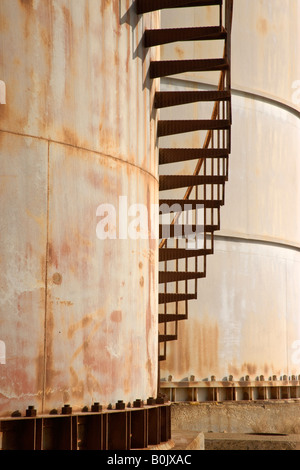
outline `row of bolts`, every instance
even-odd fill
[[[145,404],[143,400],[138,399],[133,402],[132,406],[130,402],[125,405],[124,400],[119,400],[115,405],[115,409],[111,403],[107,407],[108,410],[125,410],[125,408],[142,408]],[[157,398],[151,397],[148,398],[146,404],[150,406],[160,404],[164,404],[166,401],[165,397],[162,396]],[[37,413],[36,409],[32,405],[27,407],[26,413],[26,417],[35,417]],[[65,404],[62,408],[61,415],[68,415],[72,414],[72,408],[70,404]],[[91,407],[91,412],[101,412],[103,408],[99,402],[95,402]],[[14,417],[21,417],[21,413],[18,409],[17,411],[13,412],[11,416]],[[57,415],[59,410],[54,409],[50,411],[50,415]],[[82,408],[82,412],[88,412],[89,410],[87,406]]]
[[[280,377],[280,381],[285,381],[290,380],[294,381],[299,380],[300,382],[300,375],[296,376],[297,375],[293,375],[289,378],[286,374]],[[244,376],[240,381],[244,381],[248,382],[251,380],[249,375]],[[265,381],[265,379],[264,375],[259,376],[261,377],[256,377],[255,381]],[[234,380],[232,375],[229,375],[228,380],[226,379],[221,381],[227,381],[231,382]],[[278,380],[276,375],[273,375],[273,376],[268,379],[272,381],[276,381]],[[190,379],[191,382],[195,381],[195,376],[191,374]],[[172,382],[173,378],[170,374],[167,381]],[[216,381],[216,377],[215,376],[211,376],[211,382]]]

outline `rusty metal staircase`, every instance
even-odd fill
[[[156,91],[154,105],[158,109],[167,108],[199,102],[211,103],[212,111],[208,119],[170,120],[158,120],[157,131],[157,138],[195,132],[202,133],[203,140],[200,148],[182,148],[178,146],[170,148],[159,148],[159,161],[160,219],[159,234],[160,238],[159,257],[159,361],[166,360],[167,342],[178,339],[178,322],[188,318],[188,302],[197,298],[197,280],[206,276],[206,260],[214,251],[214,232],[220,229],[220,208],[225,203],[224,194],[225,184],[228,179],[228,158],[231,147],[231,91],[230,68],[231,32],[233,0],[136,0],[137,14],[142,14],[158,10],[212,6],[219,8],[219,24],[211,26],[183,28],[146,30],[144,36],[144,46],[148,48],[177,42],[194,41],[213,41],[220,40],[224,42],[223,57],[209,59],[203,58],[188,60],[168,60],[152,61],[150,65],[150,78],[154,79],[192,72],[215,72],[219,74],[218,85],[215,89],[188,91]],[[177,169],[182,162],[192,168],[189,174],[183,174]],[[167,216],[168,222],[163,221]]]

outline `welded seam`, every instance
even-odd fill
[[[118,157],[95,150],[83,147],[60,141],[53,140],[28,134],[18,133],[18,132],[1,129],[0,128],[0,132],[15,135],[22,137],[35,139],[59,145],[67,146],[75,149],[93,153],[100,156],[110,158],[123,164],[131,166],[146,174],[152,178],[158,183],[158,178],[147,170],[146,170],[139,166],[131,162],[122,159]]]
[[[286,243],[283,241],[266,240],[258,238],[242,237],[241,236],[227,235],[226,234],[220,235],[215,234],[215,239],[221,241],[226,241],[238,243],[245,243],[261,245],[270,246],[274,247],[281,248],[297,252],[300,252],[300,246],[290,244]]]
[[[47,158],[47,207],[46,230],[46,245],[45,268],[45,292],[44,325],[44,346],[43,377],[42,403],[42,412],[44,412],[45,403],[46,387],[46,377],[47,355],[47,318],[48,296],[48,269],[49,255],[48,257],[49,249],[49,212],[50,190],[50,141],[48,141]]]

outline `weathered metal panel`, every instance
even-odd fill
[[[226,186],[225,205],[221,211],[221,231],[215,233],[215,254],[207,258],[207,277],[198,281],[198,301],[189,301],[189,319],[179,324],[178,341],[168,344],[167,360],[161,363],[161,377],[173,376],[174,380],[181,380],[194,375],[198,381],[214,375],[220,380],[232,374],[237,381],[242,376],[249,375],[253,378],[260,376],[299,374],[300,366],[300,307],[299,290],[300,202],[298,189],[300,176],[299,158],[300,138],[299,115],[293,109],[299,109],[299,61],[300,29],[299,1],[278,2],[241,0],[234,3],[232,42],[232,103],[233,109],[232,148],[229,167],[229,180]],[[184,79],[163,78],[163,89],[202,89],[215,84],[214,76],[185,75]],[[196,59],[216,56],[216,44],[200,42],[198,51],[185,44],[179,59]],[[194,26],[191,9],[181,18],[172,13],[161,15],[164,27]],[[163,48],[163,59],[179,58],[175,44]],[[189,104],[196,117],[205,115],[208,106]],[[174,174],[186,173],[190,168],[184,163],[174,163]],[[171,108],[172,113],[179,112],[181,118],[187,115],[188,105]],[[164,137],[163,147],[176,146],[175,137]],[[188,135],[182,136],[187,146],[197,146]],[[166,120],[170,112],[161,109],[161,117]],[[207,20],[205,12],[202,20],[205,25]],[[167,197],[177,197],[177,193],[172,195],[170,191]]]
[[[147,51],[142,46],[142,37],[145,27],[156,27],[159,21],[159,13],[153,13],[141,18],[136,15],[132,0],[121,2],[113,0],[2,0],[0,4],[1,44],[1,63],[0,76],[7,88],[6,104],[0,107],[1,154],[4,164],[5,183],[1,200],[3,245],[1,282],[5,293],[2,301],[0,339],[6,343],[7,365],[1,365],[1,414],[7,414],[19,407],[22,412],[30,404],[34,404],[39,412],[62,406],[67,399],[77,410],[95,400],[104,404],[119,399],[126,401],[155,395],[157,384],[157,281],[158,261],[156,241],[151,240],[98,240],[96,232],[98,219],[96,211],[99,204],[112,204],[118,210],[119,196],[126,197],[128,205],[140,203],[150,212],[151,205],[158,202],[157,153],[155,138],[156,113],[152,108],[156,82],[151,82],[147,74],[151,56],[158,57],[158,51]],[[11,204],[14,208],[16,225],[10,224]],[[14,199],[12,195],[14,188],[18,196]]]
[[[0,363],[0,415],[6,414],[19,408],[21,403],[29,403],[41,408],[44,373],[44,329],[47,226],[47,198],[48,144],[43,141],[0,132],[1,164],[0,189],[1,196],[0,201],[1,220],[0,225],[1,238],[0,251],[1,268],[0,323],[0,338],[6,346],[5,363]]]
[[[97,213],[98,205],[111,203],[116,210],[116,235],[111,231],[110,236],[119,238],[119,216],[123,222],[128,208],[128,229],[138,215],[130,212],[130,207],[138,201],[151,210],[150,203],[156,200],[157,182],[152,176],[122,162],[89,152],[51,143],[50,152],[48,281],[47,286],[46,330],[46,409],[53,403],[71,402],[75,408],[96,401],[107,403],[120,399],[131,401],[138,397],[154,396],[156,392],[157,360],[157,244],[157,240],[109,239],[100,240],[96,234],[97,226],[101,219]],[[119,196],[126,197],[125,203],[119,200]],[[150,218],[149,231],[153,230]]]

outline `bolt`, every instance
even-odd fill
[[[82,412],[88,412],[88,406],[84,406],[82,409]]]
[[[112,403],[108,404],[107,408],[108,410],[112,410],[113,408],[112,409],[112,404],[110,404]]]
[[[72,414],[72,408],[69,404],[65,404],[63,408],[62,409],[62,414],[64,415],[68,415]]]
[[[250,380],[250,376],[248,375],[245,376],[245,381],[249,382]]]
[[[26,411],[26,417],[32,417],[36,416],[36,409],[35,411],[34,406],[30,405],[32,406],[28,406],[28,409]]]
[[[260,377],[260,381],[264,381],[264,376],[262,374]]]
[[[284,381],[288,380],[287,379],[287,375],[284,375],[283,378]]]
[[[149,397],[147,400],[147,405],[155,405],[156,403],[156,399],[155,401],[154,397]]]
[[[229,380],[230,382],[233,381],[233,376],[231,375],[229,375]]]
[[[100,402],[94,402],[94,403],[91,407],[91,411],[94,412],[98,412],[102,411],[102,406],[98,403]]]
[[[140,399],[136,399],[133,403],[133,407],[140,408],[144,406],[144,404],[142,400]]]
[[[53,409],[50,411],[50,415],[57,415],[58,413],[57,409]]]
[[[128,409],[129,408],[131,408],[131,403],[129,401],[127,404]]]
[[[295,381],[296,380],[296,376],[294,375],[293,374],[291,380]]]
[[[172,380],[172,375],[169,375],[168,377],[168,381],[171,382]]]
[[[11,415],[13,417],[21,417],[21,412],[18,410],[14,411]]]
[[[216,379],[216,377],[215,376],[211,376],[211,381],[215,381]]]
[[[273,375],[272,379],[273,381],[277,381],[277,375]]]
[[[195,381],[195,377],[196,376],[192,375],[191,374],[190,379],[191,382]]]
[[[119,410],[124,410],[125,408],[125,402],[124,404],[123,400],[118,400],[118,402],[116,404],[116,409]]]

